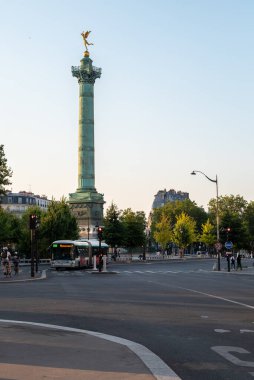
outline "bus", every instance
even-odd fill
[[[94,239],[89,240],[87,239],[82,239],[78,240],[58,240],[53,242],[49,248],[51,259],[51,267],[56,269],[87,268],[92,268],[93,264],[93,257],[95,254],[98,258],[100,251],[103,255],[107,255],[108,251],[108,244],[101,242],[101,245],[98,240]]]

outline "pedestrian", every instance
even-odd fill
[[[103,267],[103,255],[101,254],[99,255],[99,259],[98,266],[99,272],[101,272]]]
[[[16,252],[15,253],[15,254],[12,261],[13,261],[14,268],[14,272],[16,276],[19,272],[19,259]]]
[[[235,269],[235,258],[233,254],[231,257],[231,269]]]
[[[236,270],[238,270],[239,267],[241,271],[242,269],[241,256],[239,252],[237,254],[237,266]]]

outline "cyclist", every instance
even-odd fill
[[[7,248],[3,248],[3,251],[1,256],[2,260],[2,265],[4,273],[4,274],[6,277],[9,276],[11,277],[11,255]]]

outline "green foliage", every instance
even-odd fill
[[[113,202],[108,209],[106,211],[106,215],[104,219],[103,226],[104,224],[104,229],[103,233],[105,241],[108,244],[112,247],[120,246],[123,244],[124,240],[124,229],[123,225],[120,220],[121,212]]]
[[[65,198],[62,198],[60,201],[52,200],[50,204],[46,213],[42,214],[41,219],[40,234],[42,239],[49,245],[55,240],[64,239],[74,239],[78,238],[79,234],[78,225],[75,217],[73,216]]]
[[[5,187],[11,184],[10,180],[9,179],[12,175],[12,171],[7,165],[7,160],[5,156],[4,147],[4,145],[0,145],[0,196],[6,194],[6,190]]]
[[[244,218],[244,224],[246,228],[247,238],[247,246],[252,252],[254,249],[254,201],[250,201],[245,211]]]
[[[177,216],[176,224],[175,225],[173,231],[172,241],[182,250],[183,250],[188,247],[191,243],[195,242],[196,238],[196,223],[194,219],[188,215],[183,212],[181,214]]]
[[[196,222],[196,228],[199,233],[201,232],[202,224],[206,222],[207,218],[207,214],[203,208],[197,206],[195,202],[188,199],[181,201],[170,202],[166,203],[163,207],[158,208],[153,211],[152,219],[151,232],[153,238],[157,223],[160,221],[163,214],[167,216],[170,221],[172,226],[176,225],[177,218],[180,214],[184,213],[189,216],[193,218]]]
[[[21,234],[21,224],[19,219],[15,216],[6,211],[1,208],[0,209],[0,245],[5,246],[5,245],[14,244],[18,242],[20,238]]]
[[[132,248],[144,245],[146,241],[145,231],[146,225],[146,221],[145,212],[141,211],[134,212],[129,208],[122,212],[120,219],[122,223],[123,227],[124,235],[124,245],[127,247]]]
[[[172,241],[172,230],[170,220],[167,215],[166,215],[163,213],[159,222],[156,223],[154,234],[154,237],[157,243],[158,242],[161,246],[164,251],[166,249],[168,244]]]
[[[220,196],[218,200],[219,219],[220,233],[220,240],[223,244],[228,240],[232,241],[235,248],[247,248],[248,244],[248,229],[245,216],[248,209],[248,203],[242,196],[238,195],[232,195],[228,196]],[[209,214],[214,224],[216,217],[216,199],[211,199],[209,203]],[[230,227],[230,232],[226,231]]]
[[[199,235],[199,240],[205,244],[208,248],[215,244],[215,243],[217,239],[216,233],[216,229],[214,225],[212,224],[211,223],[209,219],[203,224],[202,225],[202,232],[200,236]]]

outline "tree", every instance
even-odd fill
[[[253,254],[254,248],[254,201],[250,201],[245,211],[244,216],[244,221],[247,231],[247,244],[248,248],[252,251]]]
[[[214,245],[217,239],[216,233],[214,225],[212,225],[209,219],[205,222],[207,223],[202,224],[202,233],[201,233],[199,238],[201,242],[205,244],[208,248],[209,253],[210,252],[210,248]]]
[[[5,246],[5,245],[14,244],[18,242],[21,236],[20,221],[16,216],[4,210],[0,207],[0,245]]]
[[[234,195],[224,196],[220,196],[218,200],[219,219],[220,231],[220,239],[223,244],[228,240],[232,241],[235,247],[240,249],[247,247],[247,230],[246,225],[244,222],[244,217],[248,204],[248,203],[242,196],[238,195],[234,196]],[[215,221],[216,215],[216,199],[211,199],[209,203],[209,215],[211,220]]]
[[[4,145],[0,145],[0,196],[2,195],[6,195],[6,191],[5,186],[11,185],[11,183],[9,179],[12,175],[12,171],[7,165],[7,160],[5,156],[4,149]]]
[[[168,216],[164,214],[162,214],[160,221],[156,223],[154,234],[154,237],[157,243],[158,242],[160,244],[164,252],[168,245],[172,240],[172,228]]]
[[[196,224],[195,220],[188,215],[183,212],[181,214],[177,216],[176,224],[175,225],[173,231],[172,240],[180,249],[180,256],[182,257],[184,253],[184,249],[186,249],[191,243],[195,242],[196,238]]]
[[[141,211],[134,212],[129,208],[122,212],[120,219],[123,225],[124,231],[124,246],[132,248],[144,245],[146,241],[145,231],[146,225],[146,221],[145,212]]]
[[[23,256],[30,257],[31,251],[31,234],[29,226],[29,223],[30,215],[36,215],[38,218],[38,220],[41,220],[41,216],[43,212],[39,206],[30,206],[25,212],[22,216],[20,224],[20,238],[17,245],[17,249],[20,255]],[[36,230],[37,243],[37,247],[40,254],[42,254],[45,250],[45,246],[44,246],[40,236],[40,228]]]
[[[121,212],[113,202],[108,209],[107,209],[103,224],[104,224],[104,229],[103,233],[105,241],[108,244],[112,247],[114,247],[122,245],[124,238],[123,234],[124,230],[123,225],[120,220]]]
[[[207,218],[207,214],[203,208],[198,206],[195,202],[187,199],[181,201],[169,202],[163,206],[154,210],[153,209],[151,229],[152,236],[154,236],[154,232],[156,228],[156,224],[160,221],[162,214],[166,214],[174,227],[178,216],[183,212],[193,218],[196,222],[196,227],[198,232],[201,233],[201,228],[202,224],[206,222]]]
[[[76,218],[72,213],[67,202],[64,196],[59,202],[53,199],[50,204],[47,211],[41,215],[40,230],[40,237],[43,243],[44,249],[46,249],[54,240],[65,239],[77,239],[79,236],[79,230]]]

